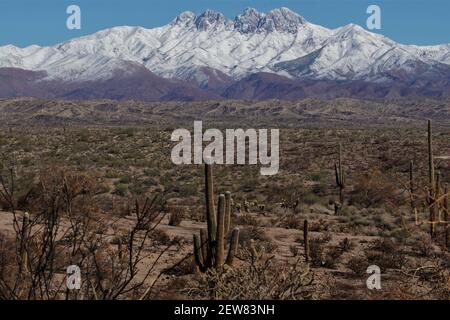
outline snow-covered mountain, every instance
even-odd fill
[[[274,74],[270,82],[282,76],[284,85],[288,82],[297,84],[314,81],[328,82],[333,81],[344,82],[369,83],[383,87],[401,81],[410,89],[416,86],[418,95],[432,82],[438,81],[442,88],[442,95],[448,90],[450,75],[450,45],[426,46],[403,45],[381,35],[369,32],[359,26],[352,24],[336,29],[328,29],[308,22],[301,16],[286,8],[275,9],[267,13],[261,13],[254,9],[249,8],[232,20],[227,19],[223,14],[209,10],[197,15],[191,12],[183,12],[167,25],[152,29],[137,27],[115,27],[49,47],[30,46],[22,49],[9,45],[0,48],[0,68],[11,68],[44,73],[37,82],[67,83],[71,85],[99,81],[110,81],[120,75],[121,79],[136,78],[136,74],[144,75],[143,68],[156,77],[198,84],[201,89],[211,89],[221,97],[228,87],[244,81],[256,73]]]

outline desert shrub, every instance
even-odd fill
[[[235,225],[252,226],[259,226],[259,222],[255,217],[250,214],[242,214],[232,219]]]
[[[313,184],[312,191],[313,193],[320,196],[325,194],[327,190],[327,185],[324,183],[318,183],[314,185]],[[318,199],[321,200],[321,198]]]
[[[152,295],[151,299],[162,300],[187,300],[187,295],[183,293],[184,289],[190,285],[190,281],[185,277],[175,277],[169,281],[162,287]]]
[[[372,250],[367,250],[365,253],[367,259],[371,265],[376,265],[385,270],[390,268],[394,269],[398,269],[403,267],[405,263],[405,254],[400,251],[396,253],[390,252],[383,252]]]
[[[232,300],[251,300],[272,299],[279,300],[283,299],[296,300],[311,299],[313,291],[312,285],[313,281],[313,276],[309,269],[298,260],[293,263],[281,264],[272,257],[260,256],[256,257],[253,255],[249,254],[250,257],[245,260],[243,266],[238,268],[215,269],[211,269],[207,272],[206,276],[199,281],[198,289],[189,291],[193,297],[210,298]]]
[[[319,203],[321,199],[317,195],[312,192],[308,193],[307,193],[302,196],[301,199],[302,202],[308,205],[313,205],[311,204]]]
[[[136,133],[136,129],[134,128],[122,128],[124,129],[120,129],[119,134],[127,137],[134,137],[134,136]]]
[[[299,254],[299,247],[297,245],[293,244],[289,246],[289,249],[291,253],[294,256],[292,257],[297,257]]]
[[[291,214],[286,216],[285,216],[283,220],[281,221],[280,226],[285,228],[288,229],[298,229],[302,228],[303,224],[303,219],[295,215]]]
[[[181,210],[171,211],[169,218],[169,223],[168,221],[169,226],[179,226],[181,223],[184,217],[184,213]]]
[[[15,242],[11,238],[6,236],[4,233],[0,233],[0,277],[3,282],[7,283],[13,278],[11,278],[15,271],[14,269],[15,265],[15,253],[16,255],[15,248]]]
[[[244,247],[248,247],[250,244],[252,239],[253,240],[264,242],[268,242],[271,239],[267,236],[262,228],[254,226],[249,226],[240,229],[239,237],[239,241],[240,245]]]
[[[330,242],[332,238],[330,233],[328,232],[319,237],[316,237],[310,240],[310,257],[312,266],[317,267],[334,268],[336,264],[339,260],[342,255],[345,251],[345,247],[343,247],[341,242],[335,246],[326,247],[326,243]]]
[[[322,172],[314,172],[310,174],[310,179],[313,181],[317,182],[323,179],[327,176],[327,172],[326,172],[320,171]]]
[[[383,237],[372,242],[372,244],[370,248],[374,250],[381,251],[388,253],[394,253],[398,248],[398,244],[393,238],[387,237]]]
[[[183,197],[194,196],[198,195],[198,185],[195,183],[186,183],[188,184],[181,185],[178,191],[180,196]]]
[[[346,252],[349,251],[355,247],[354,243],[350,240],[347,238],[345,238],[339,242],[338,247],[342,252]]]
[[[435,252],[431,238],[429,235],[424,235],[420,236],[418,241],[416,241],[416,243],[415,247],[420,256],[427,257],[428,257],[432,256]]]
[[[322,239],[318,238],[314,238],[310,240],[310,256],[311,262],[313,266],[318,267],[323,266],[324,262],[323,256],[324,252],[324,243]]]
[[[111,189],[109,185],[105,183],[100,183],[98,186],[97,190],[97,194],[100,194],[109,193]]]
[[[259,241],[258,244],[259,245],[264,249],[266,253],[271,254],[275,252],[278,248],[278,246],[274,241],[270,240],[265,240],[267,241]]]
[[[404,198],[398,195],[396,182],[385,175],[378,171],[372,171],[374,172],[365,173],[355,177],[355,185],[349,197],[349,204],[358,204],[365,207],[378,207],[384,204],[393,204],[400,205],[404,203]]]
[[[114,194],[121,196],[126,196],[128,193],[128,185],[119,183],[120,184],[115,185],[115,189],[113,193]]]
[[[337,263],[342,255],[343,252],[338,248],[334,247],[331,247],[330,249],[329,247],[324,255],[323,266],[327,268],[335,268]]]
[[[321,218],[320,219],[312,221],[310,224],[310,228],[309,226],[310,231],[317,232],[324,232],[328,231],[329,225],[329,223],[325,220]]]
[[[151,237],[154,242],[161,245],[166,245],[172,242],[168,234],[164,231],[160,229],[157,229],[152,232]]]
[[[243,192],[253,192],[258,184],[257,178],[257,175],[249,174],[244,177],[242,182],[241,183],[241,187]]]
[[[369,264],[366,257],[364,256],[354,256],[349,259],[347,263],[347,267],[356,275],[360,276],[364,274],[365,274],[366,271],[369,265]]]
[[[185,275],[192,274],[196,272],[197,264],[196,266],[195,259],[191,256],[187,258],[182,260],[178,263],[165,272],[165,274],[170,275],[180,276]]]
[[[402,268],[406,261],[406,257],[400,244],[393,238],[387,237],[383,237],[383,238],[375,240],[366,252],[366,257],[370,264],[374,264],[378,266],[383,269],[387,269],[391,268],[396,269]]]
[[[124,175],[119,179],[119,183],[122,184],[129,184],[133,181],[133,177],[130,175]]]

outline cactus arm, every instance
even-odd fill
[[[228,234],[230,230],[231,220],[231,192],[227,191],[225,194],[225,235],[227,235]]]
[[[201,248],[199,236],[196,234],[193,235],[194,250],[194,254],[195,260],[197,265],[200,269],[202,272],[205,268],[205,264],[204,263],[203,256]]]
[[[207,262],[212,260],[211,259],[211,258],[208,254],[209,250],[208,245],[208,240],[207,233],[206,229],[201,229],[200,232],[200,239],[201,251],[203,259],[203,263],[205,266]]]
[[[237,249],[239,241],[239,228],[238,230],[237,228],[233,230],[231,237],[231,241],[229,250],[226,262],[227,265],[231,266],[233,263],[234,258],[237,251]]]
[[[218,217],[217,230],[216,239],[215,262],[215,268],[222,266],[224,263],[224,244],[225,222],[225,197],[222,193],[219,197],[218,210]]]

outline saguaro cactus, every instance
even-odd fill
[[[339,163],[335,164],[335,169],[336,183],[339,188],[339,200],[341,204],[342,205],[344,201],[344,196],[343,192],[345,187],[345,176],[344,169],[342,165],[342,146],[343,145],[339,144],[339,149],[338,162]]]
[[[435,236],[435,224],[438,208],[436,201],[437,194],[438,190],[438,186],[436,182],[436,177],[435,172],[433,150],[432,127],[432,122],[429,118],[428,123],[428,151],[429,177],[428,198],[430,227],[430,234],[432,237]]]
[[[28,256],[27,247],[29,232],[30,224],[30,220],[29,213],[25,211],[22,221],[21,240],[20,244],[21,258],[20,269],[21,267],[21,272],[28,272]]]
[[[449,200],[448,191],[449,193],[448,185],[445,185],[444,192],[445,195],[444,200],[443,209],[444,207],[444,217],[445,237],[445,244],[450,250],[450,231],[449,222],[450,224],[449,217],[450,214],[449,209]]]
[[[310,257],[310,248],[309,243],[308,224],[308,220],[305,220],[304,223],[303,233],[304,243],[305,256],[305,260],[308,264]]]
[[[217,215],[214,204],[213,181],[212,166],[205,163],[205,190],[206,210],[207,230],[204,229],[200,230],[200,238],[197,233],[193,235],[194,243],[194,254],[196,262],[199,268],[203,272],[212,267],[219,268],[225,264],[231,265],[233,261],[238,245],[239,237],[239,229],[233,229],[227,257],[225,262],[225,239],[230,230],[231,212],[231,193],[228,192],[224,195],[219,195],[218,208]]]
[[[411,159],[409,166],[409,184],[410,200],[411,212],[414,213],[415,207],[414,194],[415,190],[414,181],[414,163]]]

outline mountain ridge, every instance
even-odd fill
[[[317,82],[315,87],[327,82],[327,88],[345,96],[352,95],[352,84],[364,82],[371,89],[361,95],[373,96],[373,92],[391,85],[397,86],[396,95],[420,95],[447,96],[450,74],[450,44],[431,46],[420,46],[400,44],[382,35],[370,32],[353,23],[333,30],[310,23],[303,17],[283,6],[264,14],[250,7],[233,19],[228,19],[219,12],[208,10],[198,15],[188,11],[181,13],[165,26],[151,29],[140,27],[114,27],[48,47],[30,46],[22,49],[9,45],[0,47],[0,69],[14,69],[47,74],[35,80],[36,87],[49,87],[52,83],[71,87],[96,82],[113,86],[124,83],[113,79],[118,75],[123,78],[142,78],[143,68],[149,72],[144,78],[160,77],[168,91],[174,90],[169,85],[171,81],[184,81],[186,90],[194,84],[198,87],[182,99],[227,98],[229,92],[257,73],[266,80],[265,74],[273,74],[270,80],[279,79],[284,93],[289,87],[293,90],[305,83]],[[123,98],[138,96],[151,100],[167,96],[140,94],[124,94]],[[98,97],[108,93],[106,87]],[[429,85],[435,82],[433,89],[430,93]],[[335,89],[329,84],[334,81]],[[111,87],[111,93],[118,89]],[[391,89],[386,95],[393,94]],[[252,81],[246,85],[255,85]]]
[[[263,101],[247,100],[199,101],[179,102],[181,101],[149,102],[127,100],[121,101],[105,99],[85,100],[48,100],[29,98],[15,98],[13,99],[0,99],[0,127],[13,126],[92,126],[110,125],[173,127],[191,127],[194,119],[201,119],[207,127],[237,127],[241,128],[270,127],[289,128],[313,126],[328,127],[391,127],[398,128],[399,126],[422,127],[426,118],[433,119],[434,126],[450,128],[450,99],[419,98],[383,99],[383,101],[342,98],[326,100],[318,99],[307,99],[292,101],[272,99]]]

